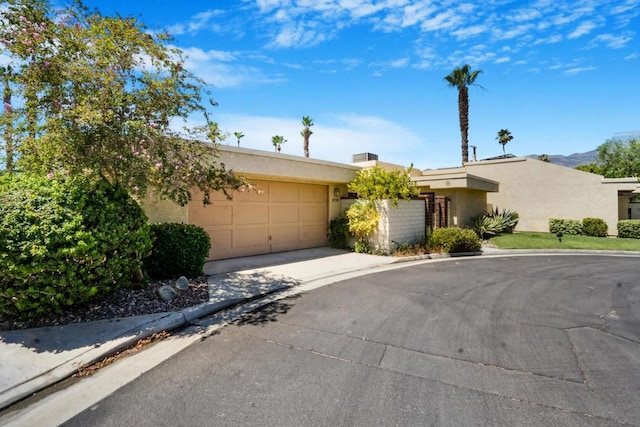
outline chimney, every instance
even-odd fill
[[[378,160],[378,155],[371,153],[362,153],[360,154],[356,154],[352,155],[352,163],[357,163],[369,161]]]

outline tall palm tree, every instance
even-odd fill
[[[449,83],[449,87],[454,87],[458,89],[458,96],[459,116],[461,135],[462,163],[468,162],[468,127],[469,129],[468,116],[469,103],[468,96],[468,87],[473,85],[483,87],[474,83],[478,75],[482,73],[482,70],[476,70],[472,71],[470,65],[466,64],[464,66],[456,68],[448,75],[443,78]]]
[[[302,123],[304,127],[301,133],[302,137],[303,135],[304,145],[303,143],[305,157],[309,157],[309,137],[314,133],[309,128],[314,125],[313,120],[308,116],[303,116]]]
[[[276,135],[272,137],[272,144],[274,145],[276,153],[281,151],[281,145],[287,141],[284,137],[279,135]]]
[[[239,148],[240,145],[240,139],[244,137],[244,134],[241,132],[234,132],[234,134],[237,139],[237,144]]]
[[[502,145],[503,151],[503,156],[506,156],[505,149],[505,145],[513,139],[513,137],[511,133],[508,129],[501,129],[497,134],[496,138],[501,145]]]

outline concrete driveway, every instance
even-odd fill
[[[271,304],[223,329],[220,333],[191,346],[68,422],[70,426],[103,425],[367,425],[428,425],[465,426],[470,425],[601,426],[640,425],[640,282],[637,256],[553,255],[458,259],[418,265],[352,279]]]

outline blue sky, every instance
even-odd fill
[[[455,166],[461,162],[457,91],[448,87],[443,76],[465,63],[483,71],[477,81],[485,89],[471,88],[469,143],[477,146],[479,159],[503,153],[495,137],[500,128],[508,128],[515,138],[506,147],[511,154],[569,154],[592,150],[616,133],[640,130],[640,33],[640,0],[530,1],[488,0],[446,1],[392,0],[246,0],[235,1],[115,0],[86,0],[86,5],[98,7],[105,16],[115,13],[139,17],[150,29],[167,30],[175,37],[173,44],[183,50],[189,58],[185,66],[210,84],[213,97],[219,104],[212,115],[230,136],[224,144],[237,145],[233,131],[245,133],[240,146],[272,151],[271,136],[282,135],[288,140],[282,147],[283,154],[303,155],[300,118],[310,116],[315,123],[310,141],[310,157],[348,163],[353,153],[370,152],[378,154],[381,160],[422,169]]]

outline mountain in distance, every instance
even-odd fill
[[[567,156],[563,155],[547,155],[551,163],[567,167],[574,168],[575,166],[587,164],[595,162],[597,150],[587,151],[589,152],[579,153],[575,153]],[[536,159],[541,155],[535,154],[524,156],[527,157]]]

